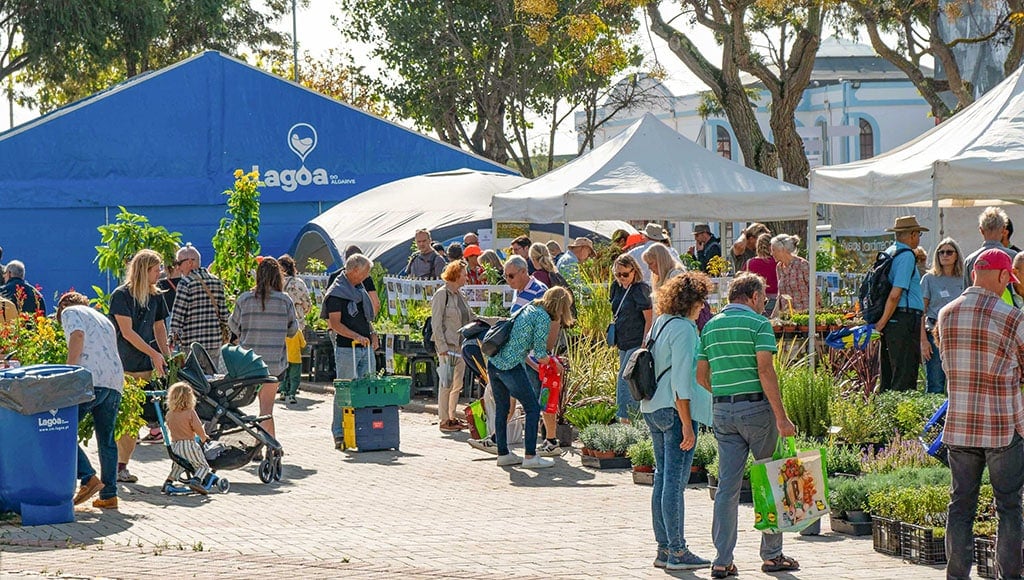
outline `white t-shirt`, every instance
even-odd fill
[[[84,342],[79,364],[91,372],[94,386],[108,388],[123,394],[124,376],[123,367],[118,354],[115,329],[111,321],[101,313],[88,306],[75,305],[62,310],[61,321],[68,342],[75,331],[81,331],[84,335]]]

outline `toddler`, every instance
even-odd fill
[[[201,483],[211,471],[202,448],[194,439],[197,435],[204,444],[209,440],[201,421],[195,410],[196,400],[191,386],[184,382],[174,383],[168,390],[166,422],[171,440],[171,450],[177,455],[192,464],[194,471],[194,477],[188,480],[187,484],[194,492],[204,495],[208,493]],[[165,483],[165,487],[178,481],[185,469],[177,463],[173,463],[168,479]]]
[[[279,390],[281,402],[287,400],[287,404],[297,404],[296,394],[301,380],[302,352],[306,345],[306,341],[301,330],[294,335],[285,339],[288,366],[286,372],[285,377],[282,378]]]

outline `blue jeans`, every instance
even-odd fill
[[[926,380],[926,393],[934,393],[945,394],[946,390],[946,376],[942,368],[939,351],[935,342],[932,332],[926,332],[928,342],[931,347],[931,358],[925,362]]]
[[[541,408],[523,365],[518,365],[509,370],[498,370],[492,363],[488,362],[488,376],[495,401],[495,424],[494,433],[499,455],[505,455],[509,453],[507,442],[507,422],[511,404],[510,397],[517,399],[523,407],[525,414],[524,439],[524,451],[527,456],[535,456],[539,420]]]
[[[712,535],[717,554],[713,564],[717,566],[727,566],[733,563],[733,553],[737,539],[737,515],[741,483],[748,453],[752,454],[755,460],[771,458],[777,445],[778,435],[774,414],[768,402],[763,400],[754,402],[715,403],[713,410],[713,428],[718,445],[719,463],[718,489],[715,498],[713,514]],[[782,555],[783,535],[763,533],[760,548],[760,557],[765,561]]]
[[[343,380],[350,380],[363,377],[375,373],[375,361],[371,351],[368,347],[359,346],[354,348],[346,347],[335,347],[336,379]],[[340,440],[344,436],[342,420],[343,410],[332,402],[333,410],[331,430],[335,440]],[[355,358],[355,367],[353,367],[353,350]],[[366,355],[370,351],[370,356]]]
[[[947,578],[952,580],[969,579],[973,553],[973,526],[983,470],[987,465],[993,490],[998,518],[996,564],[999,578],[1020,579],[1022,571],[1022,502],[1021,493],[1024,486],[1024,441],[1016,432],[1009,445],[1001,448],[981,448],[949,446],[949,463],[952,475],[952,490],[947,519],[945,545],[948,559]]]
[[[656,465],[651,505],[654,534],[659,548],[666,548],[674,552],[686,550],[687,546],[684,535],[684,492],[688,481],[694,453],[694,448],[684,452],[679,448],[682,441],[682,424],[675,407],[659,409],[643,415],[651,433]],[[691,421],[695,434],[697,430],[697,421]]]
[[[117,496],[116,478],[118,454],[114,436],[114,430],[122,395],[115,390],[102,387],[94,387],[94,400],[79,405],[78,410],[79,422],[88,414],[92,413],[95,430],[95,436],[100,462],[100,478],[104,485],[99,494],[100,499],[109,499]],[[79,444],[77,464],[77,477],[83,484],[96,474],[83,448]]]
[[[626,381],[622,374],[625,364],[634,351],[640,347],[633,347],[635,348],[624,350],[619,349],[619,360],[620,366],[617,378],[616,387],[616,398],[617,412],[616,416],[620,419],[629,419],[631,411],[635,411],[638,407],[638,403],[633,399]]]

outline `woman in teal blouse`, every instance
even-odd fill
[[[709,278],[701,272],[688,272],[672,278],[659,288],[655,297],[656,310],[661,313],[651,328],[651,336],[656,338],[653,348],[656,376],[660,377],[656,391],[650,400],[641,401],[640,408],[651,432],[656,462],[656,467],[651,507],[654,533],[658,546],[654,565],[672,570],[696,569],[710,566],[710,561],[696,555],[689,550],[684,535],[684,493],[693,459],[698,423],[712,425],[712,402],[710,393],[696,383],[696,361],[699,342],[696,320],[712,287]]]
[[[547,290],[541,298],[534,301],[517,312],[509,339],[499,352],[488,360],[488,376],[495,400],[495,439],[498,449],[498,466],[509,466],[521,463],[524,468],[543,468],[552,466],[554,461],[536,455],[536,442],[541,406],[527,376],[523,362],[532,349],[535,358],[542,364],[548,363],[547,340],[551,333],[557,333],[561,327],[572,323],[572,295],[563,287],[554,287]],[[525,458],[520,458],[507,448],[507,420],[510,408],[510,396],[521,402],[525,413],[524,440]]]

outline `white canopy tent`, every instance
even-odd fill
[[[1021,203],[1024,178],[1024,67],[1021,67],[974,103],[944,122],[904,145],[873,158],[840,165],[815,168],[811,173],[809,190],[812,203],[869,206],[905,206],[932,207],[927,225],[934,231],[940,231],[938,207],[964,207]],[[808,251],[813,261],[816,249],[816,239],[811,237]]]
[[[625,216],[641,219],[731,221],[754,219],[762,221],[807,218],[810,211],[807,190],[756,172],[707,150],[686,138],[648,113],[612,139],[566,165],[494,198],[493,213],[495,221],[528,221],[534,223],[566,222],[576,220],[616,219]]]
[[[897,148],[870,159],[834,166],[813,169],[810,180],[810,200],[815,203],[872,206],[945,205],[955,207],[998,203],[1002,200],[1019,200],[1024,179],[1024,67],[1021,67],[970,106],[917,138]]]
[[[417,229],[431,230],[434,239],[441,240],[491,225],[491,196],[529,181],[520,176],[464,169],[427,174],[394,181],[366,191],[336,205],[307,223],[299,233],[293,245],[294,259],[302,265],[310,256],[329,264],[340,263],[343,251],[349,244],[357,245],[368,258],[380,261],[389,271],[398,272],[405,264]],[[579,236],[594,232],[607,238],[617,227],[632,229],[625,222],[617,221],[575,223],[580,229]]]

